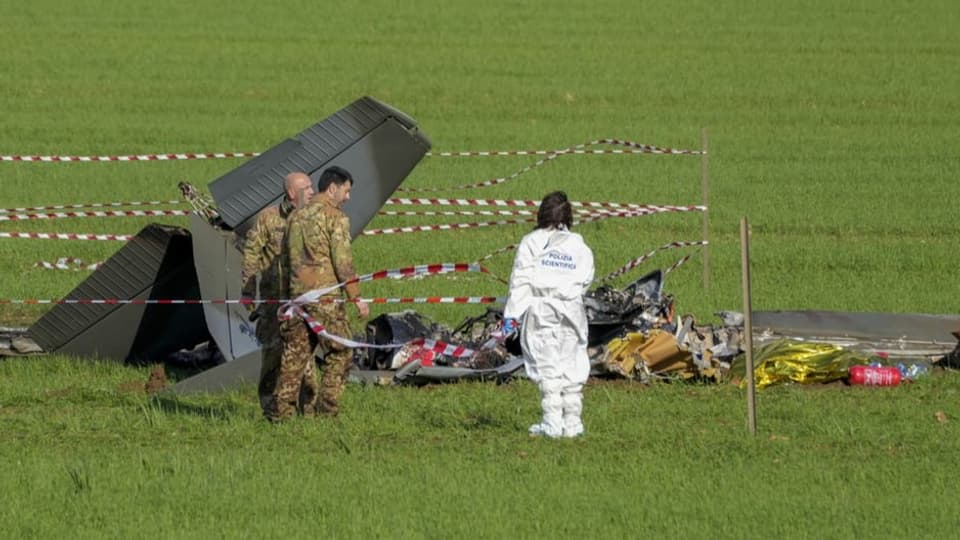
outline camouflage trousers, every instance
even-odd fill
[[[335,417],[339,412],[339,401],[344,389],[347,374],[351,366],[353,354],[349,348],[333,341],[318,338],[302,318],[297,317],[281,323],[280,330],[282,351],[275,394],[276,408],[276,421],[292,417],[298,409],[298,397],[302,415],[310,415],[316,412]],[[350,330],[343,304],[329,304],[309,307],[310,314],[331,333],[339,336],[350,337]],[[301,392],[308,384],[316,386],[316,375],[309,370],[315,365],[315,350],[319,347],[324,354],[324,369],[317,393]]]
[[[277,405],[277,384],[279,377],[282,354],[282,344],[280,334],[280,322],[274,314],[270,313],[262,316],[257,320],[256,335],[261,344],[261,366],[258,385],[258,396],[263,414],[267,419],[274,420],[278,418]],[[307,400],[312,411],[316,397],[319,393],[319,388],[316,380],[315,363],[308,363],[304,372],[301,384],[299,402],[296,409],[303,412],[303,401]]]

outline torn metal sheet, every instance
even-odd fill
[[[882,353],[895,357],[941,356],[952,350],[958,342],[952,333],[960,328],[960,315],[907,314],[858,312],[809,311],[762,311],[751,314],[755,343],[762,344],[781,339],[797,339],[806,341],[827,343],[847,347],[854,347],[868,354]]]

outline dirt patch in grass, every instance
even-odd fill
[[[166,373],[164,365],[158,364],[152,369],[146,382],[139,380],[133,380],[124,382],[118,385],[117,391],[127,393],[145,393],[152,394],[161,391],[167,387],[169,383]]]
[[[145,391],[148,393],[155,393],[165,389],[168,385],[168,380],[165,369],[164,364],[157,364],[151,371],[150,375],[145,385]]]

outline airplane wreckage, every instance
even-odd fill
[[[352,238],[356,238],[432,146],[413,118],[373,98],[364,97],[208,184],[213,201],[205,201],[187,186],[180,186],[195,208],[188,229],[151,223],[65,297],[65,301],[98,298],[137,300],[241,298],[240,268],[243,237],[261,210],[280,201],[284,176],[293,171],[306,171],[315,183],[323,169],[338,164],[364,182],[342,209],[350,217]],[[261,352],[246,307],[235,303],[187,303],[59,303],[24,332],[0,328],[0,355],[48,353],[135,363],[177,363],[209,368],[172,386],[173,393],[215,392],[257,382]],[[648,381],[659,378],[720,380],[729,376],[736,357],[742,353],[743,317],[738,313],[720,312],[721,325],[699,325],[691,316],[675,317],[674,297],[664,292],[663,272],[653,271],[621,289],[601,285],[586,294],[592,374]],[[792,362],[813,358],[819,369],[800,368],[811,382],[833,380],[845,375],[848,366],[878,358],[904,358],[960,369],[960,316],[806,311],[773,311],[752,313],[757,370],[763,370],[765,350],[771,353],[768,376],[791,378]],[[489,307],[451,330],[410,310],[380,315],[367,323],[364,336],[352,336],[371,343],[397,345],[390,349],[356,348],[352,378],[374,383],[413,384],[473,379],[503,381],[524,372],[517,340],[493,340],[503,314],[499,308]],[[425,347],[421,338],[463,345],[477,352],[466,358],[455,358]],[[813,353],[804,344],[823,345]]]

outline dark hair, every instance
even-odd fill
[[[334,184],[341,185],[349,181],[352,186],[353,182],[352,175],[344,169],[338,166],[331,166],[323,171],[323,172],[319,178],[317,188],[319,192],[323,192],[328,188],[330,184]]]
[[[562,225],[569,229],[572,227],[573,219],[572,207],[564,191],[555,191],[545,196],[537,212],[537,229],[544,229],[553,227],[558,228]]]

